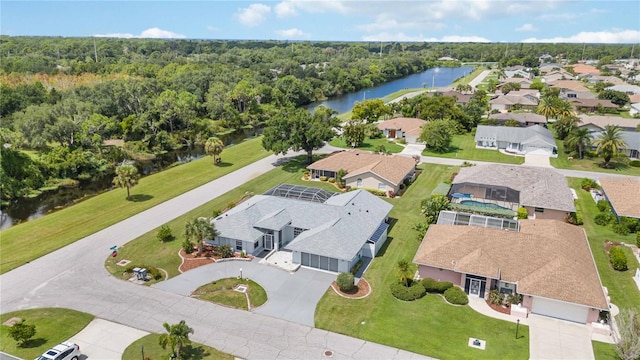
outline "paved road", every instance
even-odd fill
[[[113,278],[104,268],[104,262],[112,245],[122,246],[133,239],[225,193],[239,185],[270,170],[281,157],[269,156],[250,165],[154,207],[0,276],[0,310],[6,312],[21,309],[47,307],[64,307],[86,312],[100,318],[150,332],[162,332],[162,322],[175,323],[184,320],[195,329],[193,340],[243,358],[276,359],[321,359],[325,350],[333,350],[335,359],[364,359],[373,358],[396,359],[428,359],[426,357],[385,346],[254,313],[231,309],[158,289],[133,284]]]
[[[476,77],[469,82],[469,84],[473,89],[477,88],[475,87],[480,84],[491,72],[491,70],[484,70]]]

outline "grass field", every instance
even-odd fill
[[[95,318],[89,314],[72,310],[59,308],[44,308],[40,309],[34,309],[17,311],[0,315],[0,324],[13,317],[18,317],[26,320],[27,324],[36,325],[36,335],[22,347],[17,347],[15,341],[9,337],[8,333],[9,327],[4,325],[0,325],[0,351],[20,357],[24,359],[33,359],[44,353],[47,350],[63,341],[67,340],[82,330]]]
[[[517,157],[503,154],[496,150],[475,149],[475,145],[474,137],[471,133],[453,136],[449,152],[439,153],[427,150],[422,151],[422,155],[426,156],[450,158],[455,158],[463,160],[473,160],[480,161],[497,162],[511,164],[520,164],[524,163],[524,157]]]
[[[550,158],[551,165],[556,168],[576,170],[591,171],[607,173],[624,174],[638,176],[640,176],[640,167],[632,167],[628,165],[629,160],[625,157],[616,158],[612,159],[613,168],[609,169],[603,168],[598,165],[604,161],[601,157],[590,159],[585,156],[585,159],[574,158],[573,160],[569,160],[567,155],[564,151],[564,145],[562,140],[555,140],[558,148],[558,158]]]
[[[473,71],[469,74],[455,81],[455,82],[450,86],[454,88],[458,85],[465,85],[469,84],[469,82],[476,78],[479,74],[483,72],[486,68],[482,66],[476,66]]]
[[[247,291],[252,308],[256,308],[264,304],[267,300],[267,293],[259,284],[251,280],[234,278],[227,278],[218,280],[201,286],[194,291],[194,296],[200,299],[223,305],[245,310],[248,310],[248,305],[244,294],[232,289],[239,284],[247,285]]]
[[[575,189],[579,198],[576,202],[577,211],[581,212],[583,216],[584,226],[588,236],[589,242],[594,258],[603,286],[607,287],[611,301],[621,309],[634,309],[640,312],[640,294],[632,278],[635,270],[639,265],[629,248],[624,247],[627,257],[629,270],[622,272],[614,270],[610,265],[604,245],[605,241],[635,243],[635,234],[624,236],[616,234],[608,227],[600,226],[594,223],[594,218],[599,212],[595,203],[588,192],[580,189],[580,183],[581,179],[571,178],[569,181],[571,187]]]
[[[529,339],[528,327],[520,326],[520,338],[515,340],[515,324],[486,317],[477,313],[468,306],[453,306],[445,303],[440,296],[430,294],[421,299],[411,302],[399,301],[390,294],[389,285],[398,279],[394,269],[399,259],[412,260],[420,243],[412,226],[424,220],[420,212],[420,201],[427,197],[437,184],[448,179],[457,168],[434,165],[422,165],[423,172],[402,197],[388,200],[395,205],[390,216],[397,219],[390,231],[388,240],[365,274],[372,288],[372,294],[361,300],[345,299],[328,290],[316,308],[315,323],[316,327],[442,359],[528,359]],[[487,340],[487,349],[482,351],[466,346],[470,336]]]
[[[247,192],[261,194],[278,184],[285,183],[316,187],[331,191],[338,191],[333,185],[325,182],[310,182],[301,180],[305,167],[306,156],[302,156],[282,166],[272,170],[205,204],[167,223],[176,239],[172,241],[164,243],[156,239],[157,229],[147,233],[119,248],[117,258],[107,257],[105,264],[107,270],[114,275],[119,275],[123,269],[114,264],[122,259],[132,260],[132,263],[149,265],[164,269],[171,278],[179,274],[178,268],[182,261],[177,254],[184,239],[184,229],[186,221],[202,216],[211,216],[214,210],[224,209],[229,203],[239,201]]]
[[[595,360],[618,360],[619,358],[617,354],[615,349],[615,345],[601,342],[592,341],[592,345],[595,357]]]
[[[375,139],[365,138],[363,144],[357,149],[368,151],[375,151],[380,145],[384,145],[386,150],[391,153],[398,153],[402,151],[404,147],[396,143],[385,138],[379,138]],[[333,146],[348,149],[352,149],[351,145],[347,144],[342,137],[336,137],[328,143]]]
[[[2,250],[0,273],[6,272],[46,254],[67,245],[183,193],[254,162],[269,155],[261,146],[261,137],[234,146],[224,150],[222,154],[223,163],[218,166],[213,166],[210,156],[142,178],[137,186],[131,189],[132,201],[126,201],[126,189],[118,189],[106,192],[59,211],[29,222],[14,226],[0,233],[0,243]]]
[[[121,357],[126,360],[133,359],[140,359],[142,356],[141,350],[144,349],[144,353],[145,359],[160,360],[170,360],[170,348],[164,349],[159,345],[160,334],[150,334],[139,339],[128,346]],[[233,360],[234,356],[217,350],[208,346],[196,343],[193,343],[183,348],[180,356],[187,359],[200,360]]]

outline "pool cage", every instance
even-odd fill
[[[279,184],[263,194],[291,199],[294,199],[308,201],[312,202],[323,203],[330,198],[338,194],[337,192],[332,192],[317,188],[288,184]]]
[[[507,230],[518,232],[519,230],[519,223],[517,220],[500,218],[466,213],[462,213],[450,211],[441,211],[438,217],[437,224],[442,225],[460,225],[477,226],[496,229]]]
[[[491,202],[506,208],[511,209],[518,206],[520,202],[520,192],[505,186],[488,185],[472,183],[459,183],[457,184],[453,184],[449,193],[449,196],[453,202],[459,202],[466,199],[480,200],[484,200],[484,202]]]

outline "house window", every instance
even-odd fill
[[[536,207],[534,208],[535,212],[544,213],[544,208],[540,208]]]
[[[295,227],[294,228],[294,238],[298,237],[302,232],[306,231],[306,229]]]
[[[235,243],[235,247],[237,251],[241,251],[243,250],[242,241],[238,240],[236,240]]]
[[[259,241],[256,241],[254,244],[254,250],[258,248],[259,246]]]
[[[362,186],[362,179],[360,178],[358,178],[356,182],[356,186],[359,188],[363,187]]]
[[[379,183],[378,188],[378,190],[386,191],[386,184],[382,183]]]

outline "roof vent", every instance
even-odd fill
[[[218,220],[222,219],[222,216],[219,217],[215,219]]]
[[[369,211],[367,208],[366,212],[368,213]]]
[[[348,215],[351,215],[350,211],[349,213],[348,211]]]

